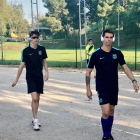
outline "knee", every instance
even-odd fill
[[[114,114],[114,109],[110,109],[110,114],[109,115],[113,116]]]
[[[34,98],[31,100],[35,103],[38,103],[39,102],[39,98]]]
[[[105,119],[107,119],[109,116],[110,115],[108,111],[104,111],[102,114],[102,117]]]

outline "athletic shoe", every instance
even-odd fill
[[[34,119],[32,118],[31,124],[33,125],[34,123]],[[41,127],[41,123],[38,122],[38,126]]]
[[[112,135],[108,136],[110,137],[110,140],[114,140],[113,136]]]
[[[103,137],[102,140],[113,140],[109,138],[111,137],[110,136],[108,137]]]
[[[38,125],[38,119],[34,119],[33,128],[33,130],[37,131],[41,130],[40,129]]]

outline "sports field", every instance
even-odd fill
[[[89,101],[86,96],[85,81],[85,69],[81,70],[75,69],[71,69],[49,68],[49,81],[45,82],[44,91],[44,95],[41,96],[38,118],[42,126],[40,132],[35,132],[32,128],[30,123],[32,117],[30,104],[31,102],[31,96],[27,94],[25,76],[25,68],[22,74],[16,87],[12,88],[11,85],[15,78],[18,69],[13,67],[5,66],[0,66],[0,118],[1,122],[0,136],[0,140],[65,140],[101,140],[102,136],[102,129],[100,123],[101,110],[98,104],[98,99],[95,90],[95,82],[92,77],[91,86],[95,102]],[[131,81],[121,72],[119,72],[119,85],[120,89],[119,96],[119,101],[115,111],[115,119],[112,133],[115,139],[116,140],[139,140],[140,138],[140,94],[134,92]],[[135,72],[134,74],[139,84],[140,82],[140,74]]]
[[[48,64],[49,66],[62,67],[76,67],[76,50],[74,49],[46,49],[46,51],[48,55],[48,60],[47,58]],[[20,63],[21,57],[21,50],[5,50],[4,53],[4,63],[10,65],[18,65]],[[131,49],[132,50],[122,50],[122,52],[124,55],[126,61],[128,65],[131,69],[134,69],[135,65],[135,51]],[[137,69],[140,69],[140,51],[138,51],[137,54]],[[80,67],[80,51],[78,48],[77,53],[77,67]],[[82,52],[83,67],[86,67],[85,58],[85,52],[83,49]],[[1,53],[0,55],[1,57]]]

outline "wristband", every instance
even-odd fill
[[[134,81],[138,82],[135,80],[136,79],[132,80],[132,84]]]

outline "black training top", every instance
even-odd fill
[[[44,46],[38,45],[36,49],[34,49],[29,46],[25,47],[22,51],[21,58],[21,62],[25,62],[26,66],[26,79],[36,79],[43,78],[43,72],[42,74],[43,64],[43,59],[46,59],[47,57],[46,51]]]
[[[112,48],[110,52],[106,52],[104,51],[100,48],[93,52],[91,56],[87,67],[91,69],[93,69],[93,68],[95,64],[96,70],[96,91],[106,92],[111,93],[118,93],[118,62],[121,66],[122,65],[126,64],[124,58],[124,57],[121,51],[113,47]]]

